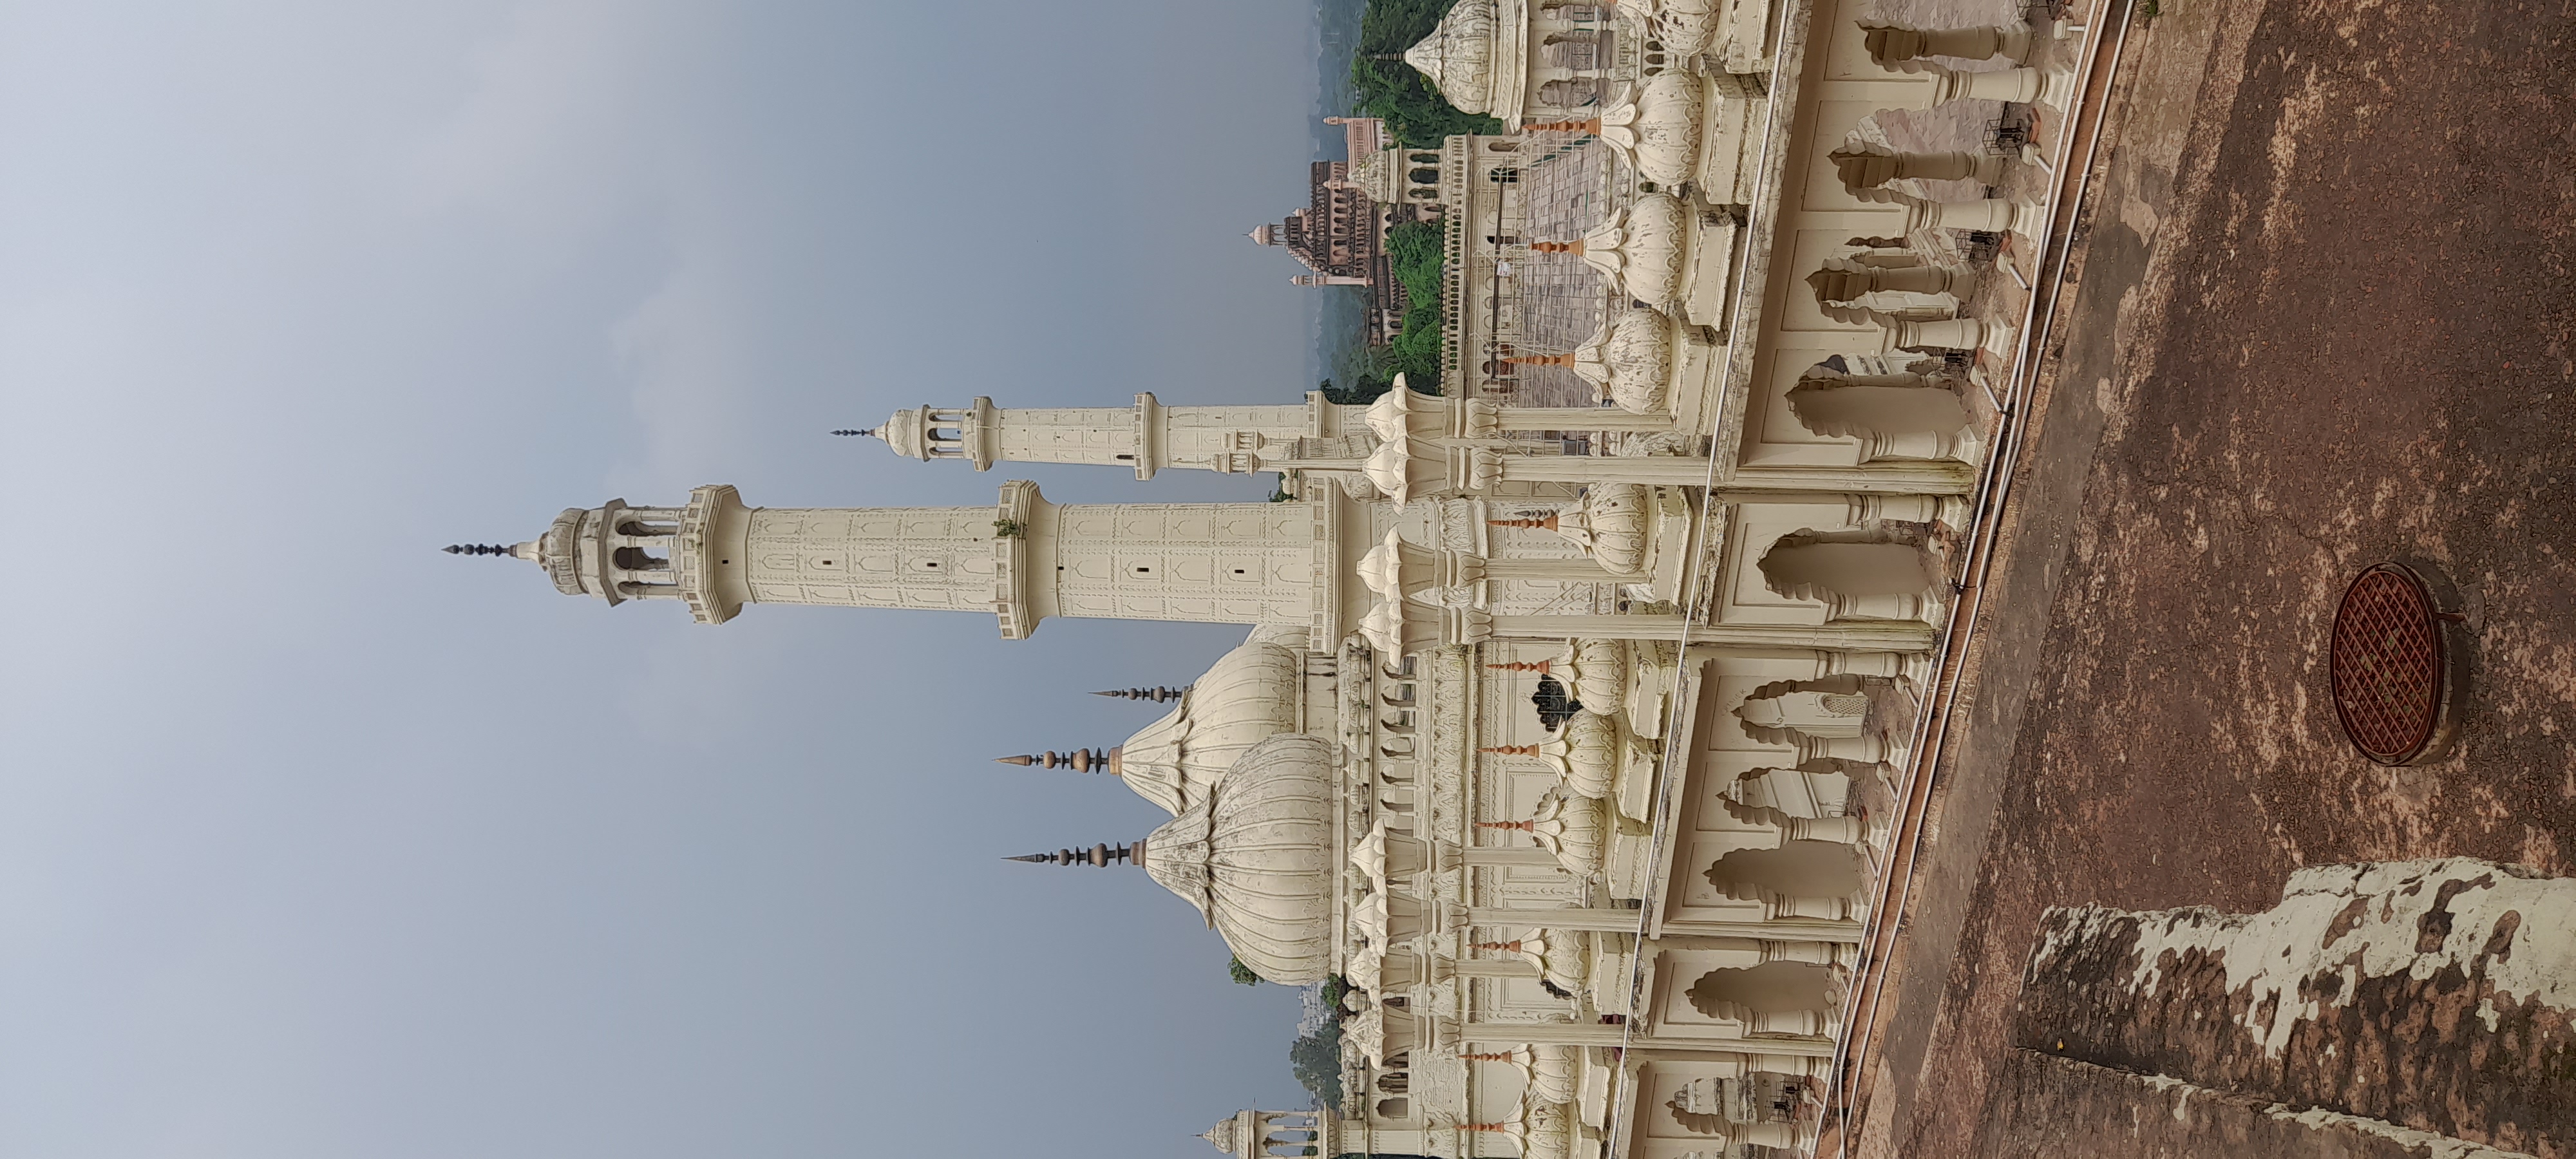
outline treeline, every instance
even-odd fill
[[[1406,288],[1407,308],[1398,334],[1385,346],[1368,348],[1359,367],[1346,370],[1352,384],[1340,387],[1328,379],[1319,385],[1330,402],[1363,406],[1384,394],[1397,374],[1406,375],[1409,388],[1425,394],[1440,394],[1442,345],[1442,305],[1444,254],[1443,226],[1433,221],[1408,223],[1389,228],[1384,242],[1395,277]]]
[[[1446,137],[1464,134],[1499,134],[1505,127],[1493,117],[1462,112],[1443,99],[1426,77],[1401,60],[1404,51],[1430,34],[1455,0],[1371,0],[1362,16],[1359,44],[1351,72],[1360,113],[1385,120],[1389,130],[1405,147],[1436,148]]]

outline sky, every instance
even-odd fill
[[[638,0],[0,0],[0,484],[17,497],[21,563],[0,579],[0,1154],[38,1159],[960,1155],[1209,1156],[1193,1134],[1243,1106],[1302,1106],[1286,1064],[1296,992],[1231,984],[1221,940],[1141,872],[1006,864],[1003,855],[1142,836],[1162,814],[1111,780],[992,764],[1003,753],[1117,744],[1159,709],[1086,696],[1089,689],[1188,681],[1243,635],[1239,628],[1056,620],[1012,643],[984,616],[756,606],[724,627],[693,626],[677,606],[562,598],[527,564],[439,555],[442,544],[531,539],[565,506],[679,504],[693,485],[732,482],[756,506],[987,504],[1006,478],[1035,478],[1057,502],[1264,498],[1268,480],[917,463],[827,432],[920,404],[1292,401],[1315,381],[1314,294],[1242,233],[1304,203],[1318,76],[1314,0],[933,4]]]

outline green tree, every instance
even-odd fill
[[[1289,1056],[1294,1077],[1322,1103],[1338,1113],[1342,1104],[1340,1052],[1341,1034],[1339,1023],[1329,1021],[1313,1034],[1297,1038],[1290,1047]]]
[[[1228,969],[1231,979],[1238,984],[1250,986],[1261,984],[1264,980],[1253,969],[1236,957],[1230,957]]]

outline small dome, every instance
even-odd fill
[[[1278,643],[1255,639],[1227,653],[1193,684],[1168,714],[1134,734],[1112,754],[1112,771],[1140,795],[1177,816],[1190,801],[1203,797],[1249,749],[1273,736],[1296,728],[1296,698],[1303,665],[1298,653]]]
[[[1567,663],[1572,675],[1571,686],[1577,700],[1592,712],[1616,714],[1624,710],[1632,666],[1629,645],[1623,640],[1579,639],[1572,643]]]
[[[1323,981],[1331,967],[1331,902],[1338,874],[1333,853],[1337,750],[1333,742],[1309,734],[1275,735],[1246,752],[1207,799],[1154,831],[1146,840],[1142,861],[1150,876],[1198,909],[1243,963],[1267,981],[1293,985]]]
[[[1584,261],[1610,278],[1618,291],[1667,313],[1674,312],[1684,290],[1687,256],[1687,210],[1678,198],[1660,193],[1643,195],[1629,210],[1584,236]]]
[[[931,457],[929,451],[930,407],[925,406],[897,411],[877,429],[877,434],[897,454],[926,461]]]
[[[1364,555],[1356,566],[1357,576],[1368,590],[1387,600],[1402,600],[1410,588],[1418,588],[1433,582],[1432,552],[1403,540],[1400,531],[1390,529],[1382,542]]]
[[[1652,7],[1658,37],[1666,51],[1679,56],[1689,56],[1707,51],[1715,39],[1719,21],[1719,5],[1713,0],[1661,0]]]
[[[1629,745],[1626,731],[1616,718],[1588,710],[1574,714],[1564,725],[1559,735],[1542,747],[1543,755],[1551,756],[1559,768],[1563,784],[1569,790],[1585,798],[1609,798]]]
[[[1603,115],[1603,138],[1627,153],[1638,174],[1661,185],[1680,185],[1692,179],[1696,171],[1703,100],[1698,77],[1678,71],[1667,71],[1647,79],[1630,93],[1630,99]]]
[[[1400,508],[1415,497],[1427,497],[1447,490],[1450,485],[1448,465],[1436,444],[1420,444],[1403,434],[1382,441],[1363,465],[1361,474],[1383,494]]]
[[[1575,369],[1622,409],[1635,413],[1657,413],[1664,409],[1667,384],[1672,371],[1673,341],[1668,318],[1650,309],[1631,308],[1597,332],[1575,350]]]
[[[1525,1123],[1526,1138],[1523,1149],[1523,1159],[1570,1159],[1580,1128],[1573,1106],[1562,1103],[1543,1103],[1531,1110]]]
[[[1560,532],[1584,545],[1603,568],[1622,574],[1634,574],[1644,570],[1651,544],[1652,502],[1646,487],[1636,484],[1616,483],[1589,486],[1582,500],[1575,526],[1568,527],[1560,516]]]
[[[1495,64],[1505,56],[1497,42],[1502,23],[1497,0],[1460,0],[1444,15],[1434,32],[1404,52],[1406,62],[1426,77],[1449,103],[1470,114],[1512,115],[1518,108],[1496,109]],[[1512,58],[1507,62],[1516,73],[1521,61]]]
[[[1572,1103],[1577,1098],[1580,1062],[1577,1047],[1561,1044],[1537,1044],[1527,1048],[1531,1057],[1528,1065],[1530,1089],[1539,1100],[1546,1103]]]
[[[1257,244],[1264,246],[1273,246],[1279,244],[1276,235],[1276,229],[1274,225],[1265,223],[1250,231],[1247,236]]]

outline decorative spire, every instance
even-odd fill
[[[1114,862],[1125,863],[1132,859],[1140,865],[1144,842],[1138,841],[1132,845],[1124,844],[1112,846],[1102,842],[1084,850],[1068,849],[1003,858],[1009,861],[1067,866],[1078,864],[1105,867]]]
[[[1148,700],[1160,703],[1178,699],[1192,687],[1187,685],[1178,689],[1162,686],[1151,688],[1133,688],[1096,691],[1093,695],[1112,698],[1135,700]]]
[[[864,429],[835,429],[828,433],[837,436],[851,437],[860,436],[876,437],[879,433],[878,428],[866,428]]]
[[[451,544],[442,549],[446,553],[453,555],[488,556],[504,556],[513,554],[512,549],[506,545],[483,544]]]
[[[1068,767],[1077,772],[1094,773],[1111,768],[1114,750],[1105,749],[1096,751],[1086,747],[1067,753],[1059,753],[1050,750],[1039,754],[1019,755],[995,758],[997,762],[1025,767],[1038,766],[1050,768]]]

